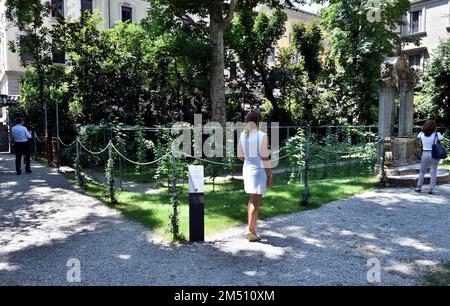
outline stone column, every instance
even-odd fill
[[[415,72],[410,66],[407,60],[403,56],[398,64],[397,68],[397,72],[399,85],[400,103],[399,118],[399,132],[398,136],[404,138],[409,137],[413,137],[413,125],[414,103]]]
[[[378,122],[379,132],[379,137],[384,138],[393,136],[394,127],[395,119],[395,102],[396,86],[397,88],[394,67],[397,58],[387,58],[383,63],[381,67],[381,77],[379,83],[379,118]]]
[[[380,82],[379,99],[379,119],[378,123],[379,129],[379,137],[382,138],[390,137],[393,135],[395,119],[395,102],[394,104],[396,89],[387,83],[382,81]]]

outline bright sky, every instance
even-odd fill
[[[315,4],[308,4],[304,5],[299,5],[298,8],[309,12],[316,13],[317,13],[320,8],[324,7],[323,5]]]

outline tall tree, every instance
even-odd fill
[[[316,20],[308,25],[301,23],[295,24],[293,30],[294,33],[293,38],[295,48],[300,57],[300,67],[303,69],[294,69],[293,75],[298,79],[296,88],[300,95],[299,100],[303,102],[303,106],[304,112],[303,121],[308,124],[313,124],[313,107],[319,102],[319,94],[318,90],[322,77],[323,70],[321,56],[323,49],[323,39],[321,30],[316,22]]]
[[[224,33],[231,23],[234,17],[234,13],[239,7],[254,8],[259,4],[267,4],[273,7],[281,4],[288,5],[295,3],[303,3],[305,0],[290,0],[286,1],[280,0],[231,0],[227,1],[223,0],[195,0],[191,1],[179,0],[148,0],[152,3],[156,2],[159,4],[168,4],[174,6],[178,16],[193,26],[201,29],[207,33],[212,44],[210,78],[210,94],[212,114],[212,119],[225,125],[226,119],[225,86],[224,69],[225,71],[224,58]]]
[[[206,115],[211,115],[211,108],[209,96],[209,80],[211,45],[208,35],[201,29],[192,25],[188,20],[179,18],[176,12],[176,8],[172,5],[162,4],[155,0],[150,6],[148,12],[148,17],[143,20],[142,25],[144,29],[148,34],[152,48],[151,52],[147,56],[151,57],[152,64],[150,81],[149,85],[153,91],[150,101],[153,108],[157,113],[157,122],[152,123],[167,124],[174,120],[183,121],[193,120],[194,113],[202,113]]]
[[[44,131],[47,139],[49,139],[48,118],[48,110],[47,97],[45,97],[45,92],[46,76],[53,65],[53,53],[55,50],[54,42],[48,39],[53,36],[52,29],[46,25],[45,21],[53,12],[57,13],[53,8],[51,2],[38,0],[6,0],[6,19],[10,24],[18,29],[18,34],[16,40],[9,42],[9,46],[12,51],[18,53],[23,60],[21,66],[33,68],[37,74],[38,88],[38,95],[41,108],[40,114],[44,113],[43,120]],[[47,152],[50,164],[51,146],[51,141],[47,141]]]
[[[421,85],[421,89],[429,103],[430,107],[429,112],[429,116],[437,119],[440,125],[443,125],[450,128],[450,52],[450,39],[441,42],[435,53],[433,60],[425,69],[423,77],[423,81]]]
[[[229,45],[228,47],[237,55],[238,69],[243,71],[242,76],[244,80],[237,89],[244,92],[247,87],[252,92],[257,92],[261,88],[266,99],[270,101],[273,110],[272,114],[272,118],[279,122],[287,119],[282,109],[281,101],[275,96],[275,89],[279,88],[280,84],[284,78],[283,75],[284,70],[274,63],[269,63],[268,59],[273,52],[273,48],[285,33],[285,24],[288,17],[281,7],[278,7],[270,18],[263,10],[259,14],[249,9],[244,8],[239,11],[238,16],[233,23],[226,35],[226,40]]]
[[[370,123],[374,121],[376,114],[379,72],[380,66],[384,57],[393,54],[394,50],[401,44],[401,37],[397,34],[398,27],[404,24],[403,17],[410,8],[410,0],[379,0],[380,6],[379,19],[369,18],[373,9],[368,1],[360,0],[328,0],[328,6],[321,10],[321,24],[325,30],[326,37],[331,47],[329,60],[335,68],[330,71],[330,86],[334,86],[335,92],[340,97],[336,98],[343,104],[343,113],[347,114],[348,123]]]

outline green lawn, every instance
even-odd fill
[[[300,207],[299,202],[303,189],[303,184],[298,183],[288,184],[286,180],[288,174],[275,176],[275,185],[264,198],[260,217],[261,219],[311,209],[317,208],[324,204],[361,193],[368,190],[379,188],[378,179],[360,173],[361,169],[347,167],[328,172],[329,177],[333,174],[333,178],[323,178],[323,171],[310,174],[312,178],[310,182],[311,202],[308,208]],[[244,193],[242,181],[234,180],[227,183],[227,192],[224,192],[225,188],[223,183],[216,183],[215,188],[216,192],[212,192],[213,187],[211,183],[207,183],[205,187],[205,230],[208,234],[246,223],[247,206],[248,196]],[[115,207],[128,217],[141,223],[170,239],[167,229],[172,208],[169,195],[148,195],[136,193],[117,191],[118,203]],[[188,239],[188,194],[186,185],[179,185],[179,197],[180,231]],[[104,185],[98,183],[88,182],[84,188],[91,195],[106,201],[104,197],[105,191]]]
[[[440,265],[428,273],[425,277],[423,281],[422,285],[429,286],[450,286],[450,262],[448,262],[441,265]]]
[[[446,169],[450,170],[450,160],[446,160],[441,166],[440,164],[440,168]]]

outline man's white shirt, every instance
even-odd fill
[[[27,142],[30,138],[31,140],[32,136],[29,132],[27,128],[21,125],[15,125],[11,131],[13,139],[14,137],[14,142]]]

